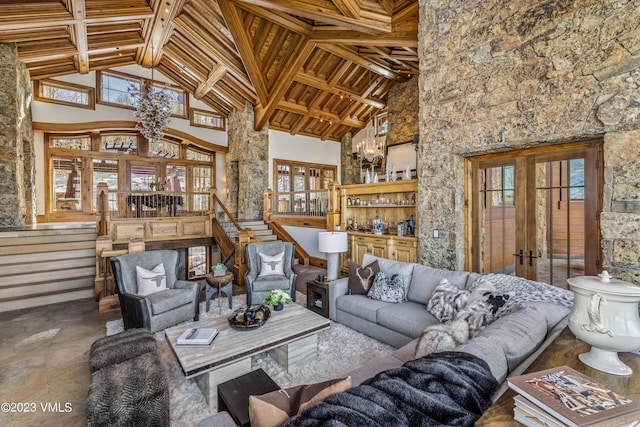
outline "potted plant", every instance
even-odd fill
[[[278,290],[273,290],[269,292],[264,301],[265,305],[271,305],[275,311],[280,311],[283,309],[283,305],[290,303],[293,301],[289,294],[283,290],[277,289]]]

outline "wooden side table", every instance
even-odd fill
[[[217,290],[218,298],[218,303],[219,313],[221,313],[221,293],[223,292],[227,295],[228,299],[229,308],[232,309],[232,295],[233,277],[233,273],[229,271],[222,276],[214,276],[213,273],[208,273],[205,277],[205,281],[207,282],[206,291],[206,310],[208,313],[210,306],[210,300]]]
[[[635,399],[640,399],[640,356],[632,353],[619,353],[620,359],[634,370],[634,374],[630,376],[617,376],[593,369],[585,365],[578,359],[578,355],[590,349],[589,345],[577,339],[567,326],[524,372],[528,373],[563,365],[567,365],[588,376],[608,386],[613,390]],[[507,389],[489,409],[475,423],[475,427],[516,427],[521,425],[513,419],[514,403],[513,399],[516,394],[512,389]]]
[[[307,282],[307,308],[329,319],[329,300],[328,295],[330,282],[320,282],[316,280]]]

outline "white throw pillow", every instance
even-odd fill
[[[138,295],[144,296],[159,292],[167,289],[165,267],[161,262],[151,270],[148,270],[140,266],[136,266],[137,277]]]
[[[258,253],[261,259],[261,270],[258,276],[279,275],[284,275],[283,266],[284,251],[272,256],[262,253]]]

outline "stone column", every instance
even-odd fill
[[[254,113],[252,105],[248,103],[243,111],[233,111],[228,118],[228,141],[229,151],[226,157],[226,165],[227,187],[229,191],[229,197],[227,201],[227,207],[236,214],[237,219],[262,219],[263,207],[263,192],[268,186],[268,125],[259,131],[254,131]]]
[[[29,73],[24,65],[19,62],[16,43],[0,44],[0,107],[0,227],[15,227],[33,224],[36,220],[35,201],[35,159],[30,102],[32,97]]]
[[[341,184],[345,185],[356,184],[360,183],[359,172],[359,165],[357,160],[353,158],[352,138],[352,134],[349,132],[343,136],[341,140]]]

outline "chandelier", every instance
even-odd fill
[[[132,86],[129,91],[132,97],[136,111],[133,113],[137,120],[135,128],[139,130],[142,135],[150,141],[157,141],[161,140],[170,122],[170,117],[172,113],[172,100],[170,95],[165,90],[154,87],[154,68],[152,64],[151,71],[151,82],[148,84],[142,84],[139,90]]]
[[[384,140],[379,144],[376,139],[374,126],[370,121],[363,130],[364,132],[364,138],[357,146],[357,152],[360,159],[365,159],[369,162],[374,162],[384,158]]]

